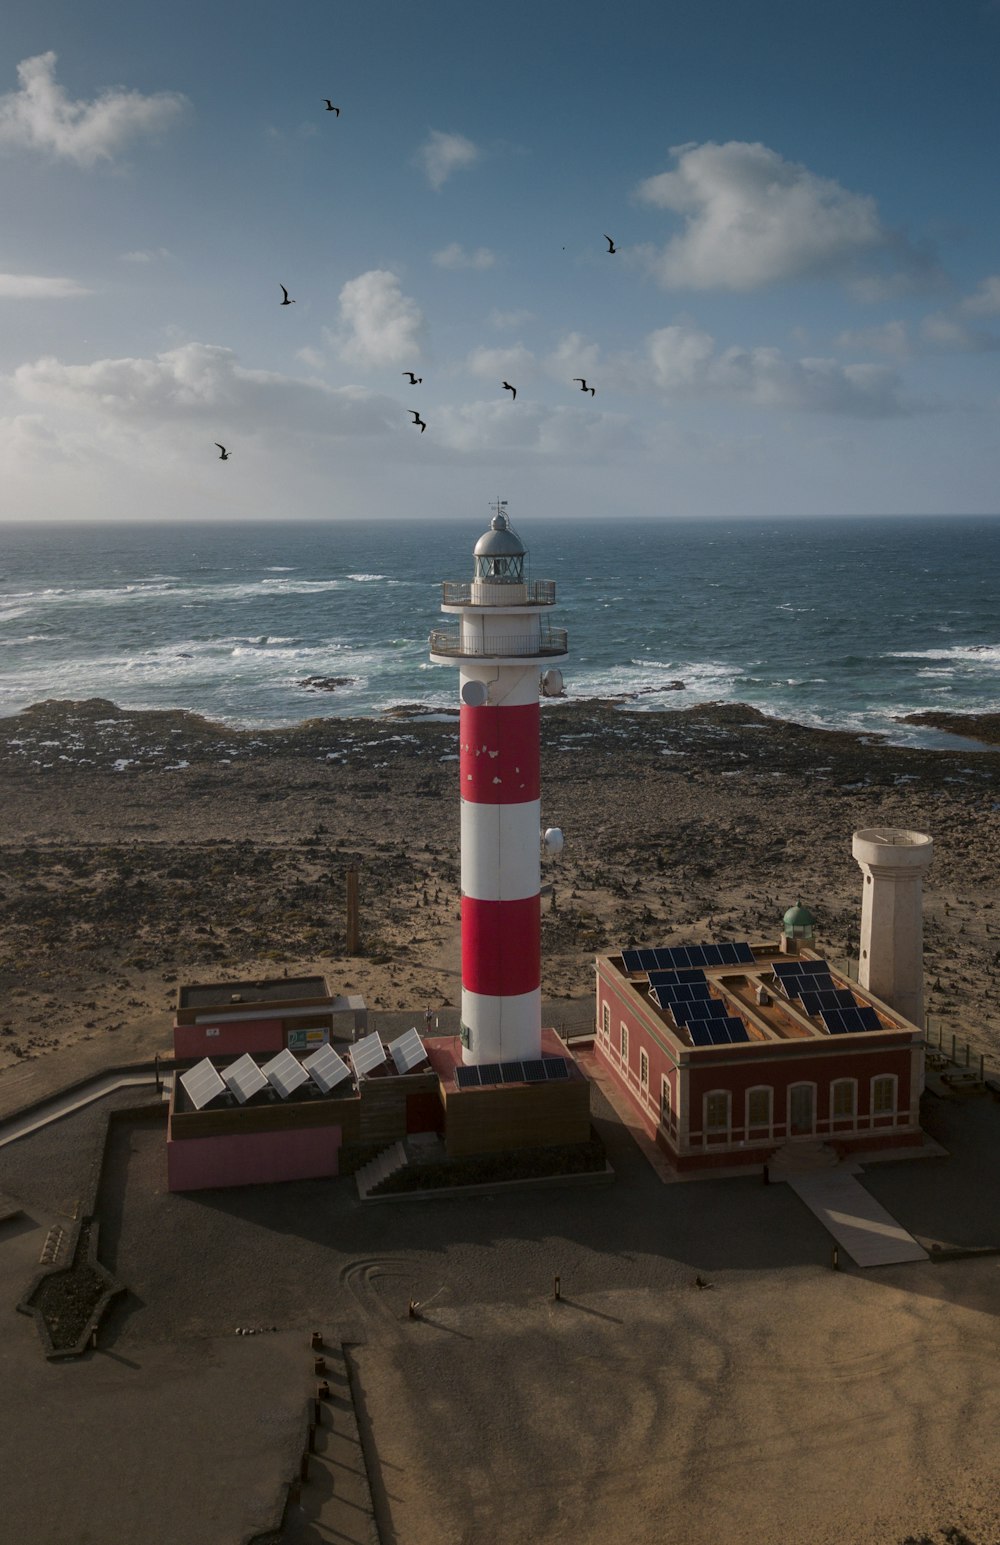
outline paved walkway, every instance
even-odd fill
[[[28,1135],[51,1122],[66,1116],[119,1089],[133,1086],[147,1088],[151,1093],[155,1088],[155,1076],[150,1072],[142,1070],[130,1073],[99,1076],[86,1085],[72,1090],[21,1116],[15,1116],[0,1124],[0,1147]],[[161,1076],[162,1098],[169,1099],[172,1075]]]
[[[867,1267],[928,1259],[927,1252],[892,1217],[858,1181],[850,1169],[838,1167],[790,1177],[786,1182],[809,1208],[858,1266]]]

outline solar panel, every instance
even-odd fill
[[[730,1016],[726,1022],[730,1039],[733,1043],[749,1042],[751,1038],[744,1022],[736,1016]]]
[[[675,1006],[675,1018],[678,1012],[682,1012],[689,1021],[695,1019],[706,1020],[716,1018],[724,1018],[728,1012],[726,1004],[718,999],[706,998]]]
[[[657,969],[658,963],[656,957],[657,952],[652,949],[640,949],[638,952],[640,964],[640,968],[645,971],[653,970]]]
[[[712,1044],[709,1021],[695,1021],[689,1027],[689,1032],[692,1045],[697,1046],[704,1046]]]
[[[823,1020],[830,1033],[845,1033],[849,1027],[844,1021],[843,1015],[846,1011],[839,1009],[821,1011]]]
[[[205,1058],[188,1071],[180,1075],[180,1081],[195,1110],[201,1110],[219,1095],[226,1093],[226,1086],[209,1059]]]
[[[501,1072],[499,1063],[479,1064],[480,1081],[481,1085],[494,1085],[501,1083]]]
[[[545,1062],[541,1059],[527,1060],[522,1064],[526,1081],[530,1083],[544,1081],[546,1077]]]
[[[501,1080],[504,1084],[525,1082],[524,1067],[521,1061],[504,1062],[500,1066]]]
[[[327,1093],[346,1079],[350,1079],[351,1073],[350,1067],[328,1043],[303,1060],[302,1066],[323,1093]]]
[[[629,975],[642,969],[640,962],[639,951],[634,949],[623,950],[622,957],[623,967]]]
[[[868,1005],[863,1005],[858,1008],[858,1014],[862,1021],[861,1029],[868,1030],[878,1029],[882,1028],[877,1012],[874,1008]]]
[[[721,963],[724,965],[733,965],[739,963],[740,958],[735,943],[723,943],[718,946],[721,954]]]
[[[223,1071],[222,1077],[226,1086],[234,1095],[239,1103],[243,1104],[255,1094],[268,1087],[268,1081],[258,1066],[249,1054],[245,1054]]]
[[[309,1075],[290,1051],[286,1048],[263,1066],[261,1070],[268,1082],[284,1100],[296,1089],[309,1080]]]
[[[712,967],[724,964],[722,950],[720,946],[713,944],[707,944],[702,947],[706,966]]]
[[[712,1045],[729,1044],[730,1038],[728,1027],[724,1019],[710,1021],[707,1026]]]
[[[478,1087],[480,1082],[478,1066],[474,1065],[469,1066],[461,1065],[455,1067],[455,1080],[458,1087],[463,1088]]]
[[[824,974],[829,974],[830,969],[828,963],[824,960],[803,960],[799,962],[802,973],[806,975]]]
[[[388,1045],[388,1051],[398,1071],[403,1075],[427,1060],[426,1049],[415,1026]]]
[[[800,963],[796,961],[776,961],[772,963],[773,973],[778,980],[783,982],[787,979],[798,976],[800,972]]]
[[[546,1080],[553,1080],[568,1079],[569,1075],[568,1067],[564,1058],[545,1058]]]
[[[350,1056],[357,1078],[366,1076],[386,1061],[385,1049],[377,1032],[373,1032],[351,1047]]]

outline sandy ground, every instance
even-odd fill
[[[291,730],[237,733],[181,713],[124,713],[97,699],[85,704],[48,703],[0,722],[0,1069],[43,1061],[54,1078],[73,1045],[121,1061],[166,1048],[176,982],[322,969],[337,990],[362,991],[376,1012],[459,1003],[457,728],[455,720],[310,721]],[[736,706],[640,714],[593,706],[556,705],[543,713],[543,821],[566,830],[565,853],[543,863],[543,995],[573,999],[591,992],[594,950],[629,943],[663,944],[714,938],[774,938],[784,908],[800,898],[815,910],[822,947],[839,961],[857,952],[861,877],[849,850],[855,827],[892,823],[929,831],[937,844],[925,894],[927,997],[931,1026],[1000,1061],[1000,1008],[996,991],[1000,949],[1000,751],[912,751],[786,725]],[[344,954],[345,868],[353,861],[361,866],[363,954]]]

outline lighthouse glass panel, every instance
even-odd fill
[[[523,555],[488,554],[475,557],[475,578],[492,583],[504,583],[519,584],[523,582]]]

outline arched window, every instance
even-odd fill
[[[671,1089],[669,1080],[666,1075],[661,1075],[661,1119],[666,1122],[669,1122],[672,1114],[671,1095]]]
[[[704,1098],[704,1129],[707,1134],[720,1135],[728,1132],[730,1128],[730,1094],[728,1090],[718,1090],[706,1094]]]
[[[649,1060],[645,1049],[640,1049],[639,1060],[639,1066],[640,1086],[644,1089],[648,1089],[649,1079]]]
[[[831,1086],[831,1115],[834,1120],[855,1120],[857,1111],[856,1080],[852,1079],[841,1079],[833,1082]]]
[[[746,1100],[746,1125],[749,1136],[761,1137],[769,1134],[772,1126],[773,1092],[771,1086],[761,1086],[747,1091]]]
[[[606,1039],[610,1039],[610,1007],[605,1001],[602,1005],[601,1029],[602,1034]]]
[[[623,1063],[627,1064],[629,1059],[629,1034],[627,1025],[621,1021],[620,1030],[620,1041],[621,1059]]]
[[[896,1109],[896,1095],[897,1079],[893,1074],[876,1077],[872,1081],[871,1108],[873,1116],[894,1114]]]

